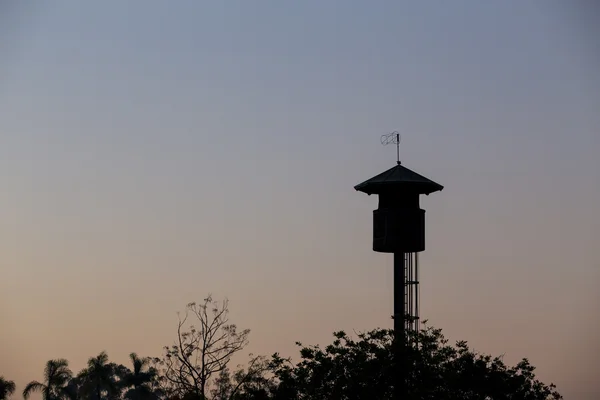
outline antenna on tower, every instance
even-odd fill
[[[381,137],[381,141],[382,145],[395,144],[396,144],[397,154],[397,164],[400,165],[399,147],[401,139],[400,133],[397,131],[393,131],[393,132],[386,134],[382,135]]]

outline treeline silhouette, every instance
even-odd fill
[[[394,382],[392,349],[393,331],[382,328],[358,334],[355,339],[342,332],[334,333],[333,342],[325,347],[297,344],[300,349],[300,359],[295,362],[276,353],[269,357],[251,355],[246,367],[230,367],[231,358],[248,344],[249,330],[238,330],[235,324],[229,323],[227,299],[219,303],[209,296],[201,304],[190,303],[180,318],[174,343],[164,348],[161,357],[141,357],[131,352],[129,366],[111,362],[106,352],[90,358],[85,368],[76,374],[71,371],[67,359],[50,360],[46,363],[43,382],[31,381],[22,390],[23,398],[27,400],[33,392],[40,392],[44,400],[344,400],[381,400],[392,399]],[[406,355],[410,369],[408,388],[410,399],[463,400],[536,400],[563,399],[553,384],[547,385],[536,379],[533,367],[526,358],[513,367],[504,364],[502,358],[476,353],[463,340],[451,346],[440,331],[425,324],[420,332],[409,335]],[[14,383],[0,375],[0,400],[6,400],[17,391]]]

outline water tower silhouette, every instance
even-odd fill
[[[400,135],[396,132],[382,136],[382,144],[395,143],[397,147],[397,165],[355,186],[356,190],[370,195],[375,194],[379,196],[379,204],[377,209],[373,211],[373,251],[394,254],[394,328],[396,344],[395,357],[400,381],[395,386],[395,398],[404,398],[406,394],[405,378],[407,373],[404,362],[404,348],[406,344],[406,331],[418,331],[419,327],[418,252],[425,251],[425,212],[419,205],[420,196],[443,190],[443,186],[401,165],[399,158],[399,149]]]

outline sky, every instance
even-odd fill
[[[512,364],[527,356],[544,382],[554,382],[568,400],[599,399],[600,309],[600,156],[600,37],[596,23],[600,10],[590,2],[528,1],[267,1],[89,1],[61,0],[50,2],[1,2],[0,16],[0,374],[17,382],[19,394],[27,381],[41,378],[46,359],[64,357],[75,371],[104,349],[113,361],[125,363],[130,352],[155,356],[176,338],[177,311],[211,293],[218,299],[229,298],[232,322],[252,330],[246,353],[296,355],[295,342],[327,344],[334,330],[359,331],[392,326],[392,255],[372,252],[372,219],[378,200],[355,191],[353,186],[396,164],[395,148],[381,146],[380,135],[396,130],[402,134],[400,154],[404,165],[446,187],[420,201],[427,215],[426,250],[420,255],[422,316],[453,340],[466,339],[477,351],[499,355]]]

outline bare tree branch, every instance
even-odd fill
[[[209,294],[202,304],[190,303],[186,306],[185,315],[179,317],[177,328],[177,339],[173,345],[164,347],[165,353],[160,363],[162,367],[165,380],[169,385],[172,393],[182,397],[191,392],[200,398],[205,399],[209,388],[222,372],[226,372],[227,366],[233,356],[247,345],[250,331],[246,329],[238,332],[236,325],[229,322],[228,315],[228,301],[224,300],[219,304]],[[189,322],[191,318],[197,323],[198,328]]]

